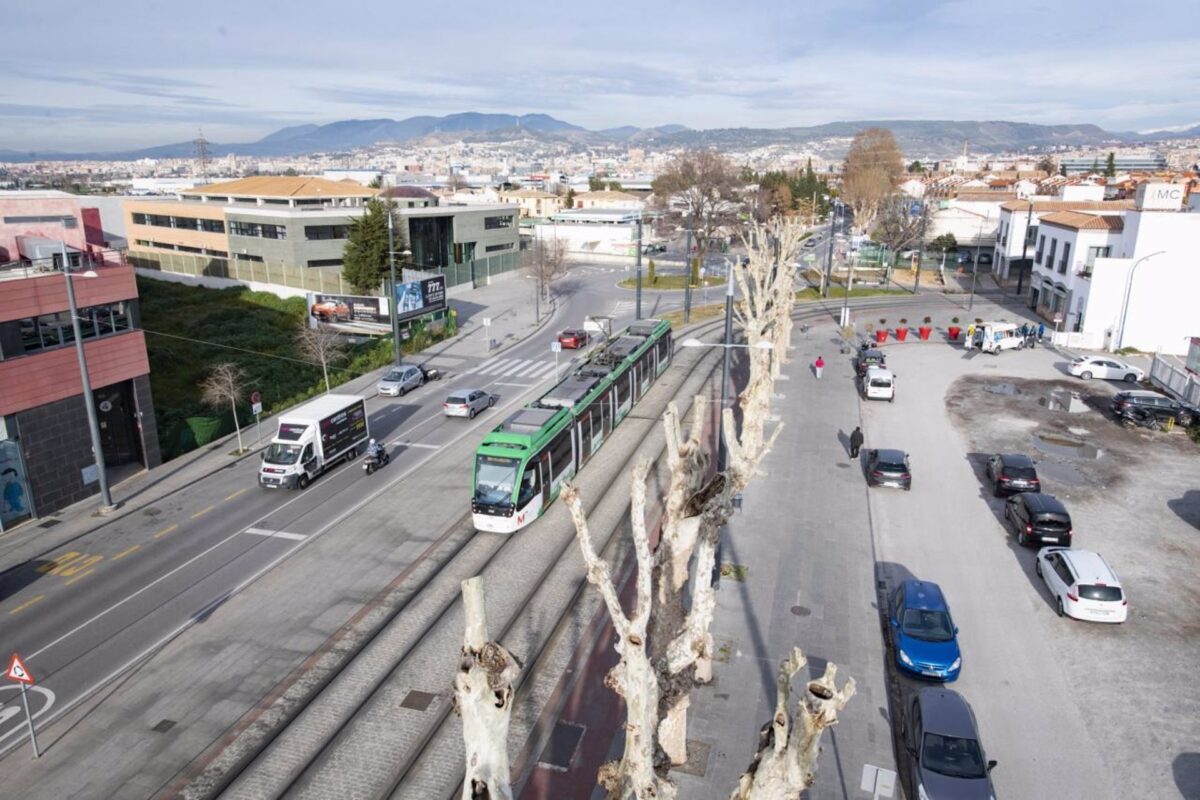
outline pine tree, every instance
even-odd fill
[[[1115,154],[1110,151],[1107,157],[1104,173],[1105,176],[1111,178],[1116,175]]]
[[[1097,174],[1100,170],[1099,162],[1097,156],[1094,160],[1090,170],[1092,174]]]
[[[390,201],[386,204],[377,198],[368,201],[365,213],[351,224],[344,250],[342,276],[359,294],[373,295],[377,293],[389,271],[388,250],[388,211],[394,212],[394,206]],[[398,252],[404,248],[398,233],[395,238],[395,248]]]

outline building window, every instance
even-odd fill
[[[1045,244],[1045,237],[1043,234],[1039,239],[1034,261],[1038,264],[1042,264],[1044,246]]]
[[[230,234],[239,236],[260,237],[260,227],[258,224],[232,220],[229,225]]]
[[[493,216],[485,217],[484,222],[485,230],[491,230],[509,228],[513,226],[514,222],[514,215],[505,215],[503,216]]]
[[[1070,262],[1070,258],[1071,244],[1068,242],[1064,242],[1062,257],[1059,268],[1059,272],[1065,274]]]
[[[2,324],[17,324],[19,328],[24,353],[54,348],[74,342],[74,332],[69,311],[47,314]],[[129,309],[126,301],[79,309],[78,314],[82,338],[86,339],[118,333],[130,329]]]
[[[1105,246],[1101,247],[1089,247],[1085,265],[1090,270],[1094,265],[1096,258],[1106,258],[1110,256],[1111,246]]]
[[[225,233],[225,229],[224,220],[197,219],[197,223],[198,229],[206,232],[221,233]]]
[[[513,249],[513,243],[507,243],[505,244],[489,245],[485,247],[485,252],[495,252]]]
[[[1037,238],[1038,225],[1031,225],[1027,230],[1026,239],[1027,244],[1033,244]]]
[[[259,255],[240,253],[235,253],[235,261],[256,262],[260,263],[264,261],[263,257]]]
[[[331,225],[307,226],[304,228],[306,240],[343,240],[348,238],[349,225]]]
[[[332,258],[330,259],[320,259],[307,261],[307,266],[311,268],[330,267],[339,267],[343,266],[343,258]]]
[[[136,212],[131,215],[132,222],[133,224],[144,225],[148,224],[147,221],[147,215],[143,213],[138,213]]]
[[[274,224],[261,224],[261,237],[271,239],[287,239],[287,234],[286,226]]]
[[[34,215],[32,216],[10,216],[4,217],[5,224],[17,225],[40,224],[61,224],[64,228],[73,229],[77,227],[76,221],[73,216],[63,215]]]
[[[1054,268],[1055,257],[1057,250],[1057,239],[1053,237],[1050,241],[1050,247],[1045,265],[1049,270]]]

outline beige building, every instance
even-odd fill
[[[564,197],[543,191],[528,189],[500,193],[500,202],[516,204],[520,209],[520,218],[528,218],[543,219],[548,218],[553,214],[563,210],[565,203]]]
[[[577,194],[575,198],[575,208],[587,210],[632,210],[639,211],[644,209],[645,201],[635,195],[619,191],[603,190],[599,191],[591,191]]]

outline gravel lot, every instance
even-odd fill
[[[1063,372],[1068,355],[1044,349],[989,356],[941,343],[889,345],[888,364],[898,374],[896,403],[861,402],[866,447],[899,447],[911,453],[913,492],[876,489],[867,492],[882,592],[910,575],[938,582],[945,590],[960,631],[964,662],[962,676],[953,686],[974,706],[988,756],[1001,762],[993,774],[998,797],[1200,798],[1200,692],[1195,672],[1200,660],[1200,593],[1195,580],[1200,561],[1200,449],[1181,432],[1169,434],[1124,430],[1107,413],[1108,397],[1128,385],[1071,379]],[[998,451],[1027,453],[1036,459],[1044,490],[1061,498],[1073,515],[1075,547],[1100,551],[1120,577],[1130,598],[1130,618],[1124,625],[1108,626],[1059,619],[1033,566],[1036,549],[1019,547],[1001,522],[1002,504],[983,481],[985,457]],[[898,717],[914,682],[893,676],[893,714]],[[1080,393],[1081,413],[1053,410],[1051,397],[1069,399],[1071,389]]]

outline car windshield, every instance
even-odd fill
[[[477,455],[474,501],[489,505],[511,505],[513,501],[513,491],[517,475],[518,461],[514,459],[484,455]]]
[[[925,641],[938,642],[945,642],[954,639],[954,630],[949,616],[945,611],[905,608],[902,623],[902,629],[906,635]]]
[[[1006,465],[1003,469],[1004,474],[1008,477],[1012,478],[1027,479],[1032,479],[1036,478],[1036,471],[1033,467]]]
[[[986,777],[987,771],[978,742],[973,739],[943,736],[935,733],[925,733],[923,741],[922,766],[931,771],[949,777],[979,779]]]
[[[384,381],[399,381],[403,378],[403,373],[398,370],[391,370],[381,379]]]
[[[279,443],[272,443],[265,452],[264,462],[272,464],[283,465],[291,465],[296,463],[301,453],[301,447],[298,445],[291,445]]]
[[[1113,586],[1091,585],[1079,585],[1079,597],[1082,599],[1107,602],[1119,602],[1124,598],[1120,587]]]

